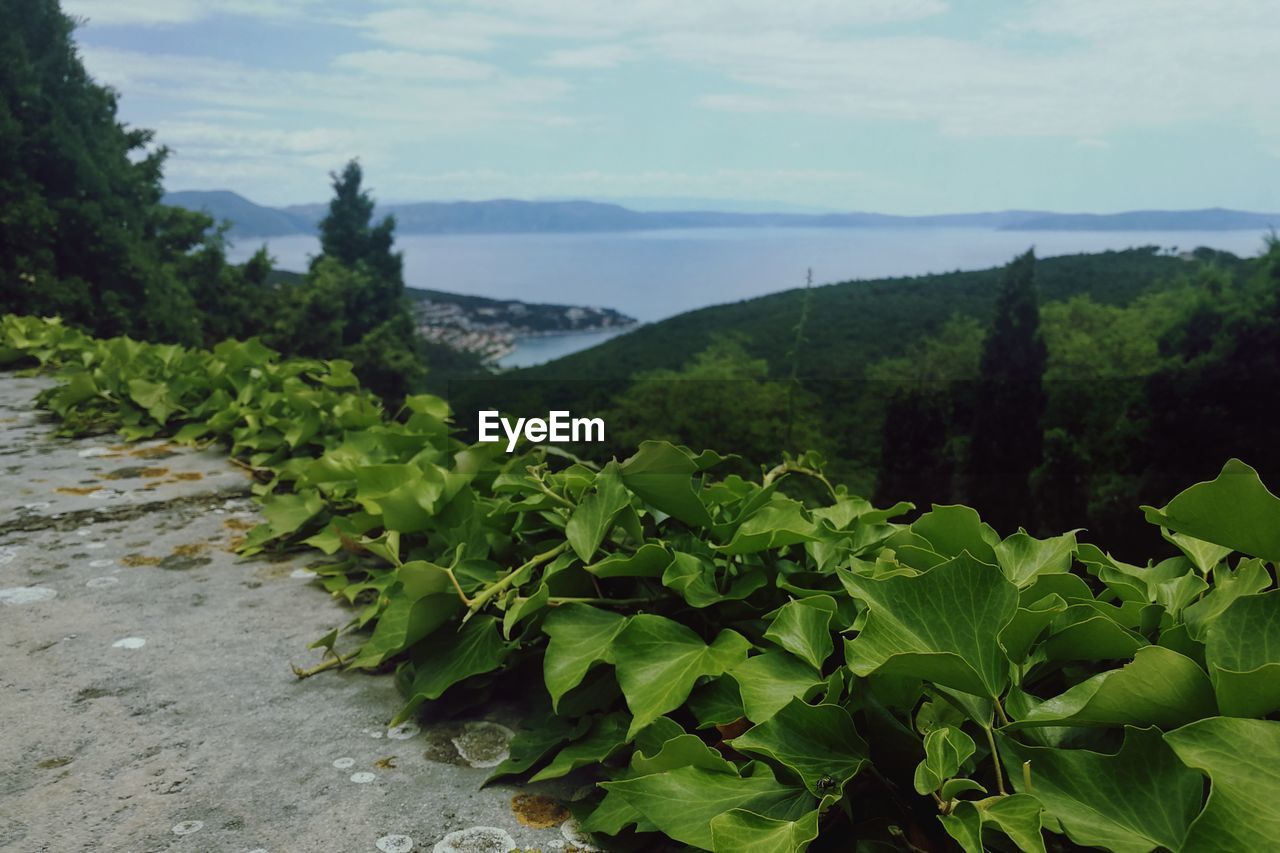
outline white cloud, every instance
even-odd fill
[[[408,51],[373,50],[340,54],[333,62],[335,67],[361,71],[377,76],[396,78],[418,78],[444,80],[483,80],[497,76],[498,70],[495,66],[464,58],[438,54],[425,54]]]
[[[232,15],[263,18],[286,17],[303,13],[310,6],[318,6],[318,0],[219,0],[215,3],[211,0],[63,0],[62,7],[67,14],[88,19],[90,25],[109,26],[132,25],[167,25],[189,23],[203,20],[219,15]]]
[[[541,60],[539,64],[551,67],[570,69],[607,69],[638,59],[640,55],[634,48],[624,44],[602,44],[579,48],[574,48],[553,51]]]

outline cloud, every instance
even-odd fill
[[[464,58],[438,54],[425,54],[408,51],[372,50],[339,55],[333,62],[335,67],[355,70],[382,77],[448,80],[482,80],[494,77],[499,73],[495,66]]]
[[[220,15],[272,18],[287,17],[304,13],[309,6],[317,6],[321,0],[219,0],[215,3],[210,0],[63,0],[62,7],[67,14],[88,19],[90,25],[107,26],[138,25],[172,25],[196,22]]]
[[[541,60],[539,64],[551,67],[570,69],[607,69],[638,59],[640,55],[634,48],[624,44],[602,44],[579,48],[566,49],[553,51]]]

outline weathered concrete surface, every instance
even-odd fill
[[[52,438],[53,424],[35,411],[31,399],[48,381],[0,375],[0,688],[0,849],[18,851],[360,851],[501,850],[522,847],[563,850],[574,828],[556,823],[564,812],[545,798],[518,810],[527,821],[535,811],[547,828],[530,828],[513,812],[512,797],[537,793],[565,799],[569,786],[479,789],[488,770],[468,763],[485,764],[515,721],[495,711],[488,725],[446,725],[389,732],[385,725],[401,703],[390,677],[332,672],[297,682],[288,664],[312,665],[320,659],[305,644],[350,618],[307,575],[303,558],[282,562],[241,560],[232,553],[234,539],[257,520],[244,475],[215,451],[200,453],[150,442],[151,451],[117,445],[115,439],[69,441]],[[477,826],[495,828],[452,846],[445,835]]]

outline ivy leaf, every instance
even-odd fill
[[[593,665],[602,662],[613,663],[613,642],[627,625],[627,618],[613,612],[577,603],[555,608],[543,621],[542,630],[550,637],[544,657],[544,679],[554,710],[565,693],[579,685]]]
[[[433,642],[412,660],[410,687],[405,691],[410,697],[391,723],[392,727],[408,719],[422,702],[439,698],[452,686],[470,677],[493,671],[501,665],[510,649],[502,640],[497,618],[489,616],[482,616],[471,620],[450,641]]]
[[[694,527],[706,528],[712,526],[712,519],[694,489],[692,475],[700,470],[700,460],[696,459],[686,450],[664,441],[643,441],[636,453],[621,465],[619,471],[626,486],[649,505]]]
[[[1280,709],[1280,589],[1265,593],[1236,598],[1207,629],[1205,641],[1205,658],[1222,713],[1227,716],[1264,717]]]
[[[973,801],[959,801],[951,814],[940,818],[945,830],[959,843],[966,853],[983,853],[987,849],[982,842],[982,831],[989,828],[1003,832],[1023,853],[1044,853],[1045,849],[1042,833],[1042,804],[1032,795],[1019,793]]]
[[[957,505],[935,505],[930,512],[926,513],[910,526],[911,531],[927,540],[935,553],[944,557],[958,557],[966,551],[975,558],[986,563],[996,564],[996,554],[993,548],[1000,540],[994,529],[982,522],[976,511],[970,507]]]
[[[917,576],[896,575],[878,581],[847,573],[840,577],[852,594],[866,602],[870,611],[864,627],[855,639],[846,642],[846,661],[853,674],[865,676],[877,671],[912,676],[981,696],[998,697],[1008,684],[1010,663],[999,643],[999,635],[1014,617],[1017,607],[1017,590],[997,568],[964,554]]]
[[[673,554],[670,563],[662,575],[662,585],[677,592],[693,607],[702,608],[727,600],[739,600],[746,597],[767,583],[767,578],[763,570],[753,566],[733,579],[727,592],[721,593],[717,579],[718,565],[712,560],[699,555],[678,551]]]
[[[535,782],[559,778],[581,767],[600,763],[626,744],[628,720],[624,712],[618,711],[597,719],[584,737],[563,747],[547,766],[531,777],[530,781]]]
[[[766,765],[756,763],[748,766],[748,774],[741,777],[694,767],[688,767],[626,780],[601,783],[610,794],[617,792],[628,804],[662,832],[674,840],[705,850],[713,849],[711,822],[718,816],[733,809],[745,809],[763,816],[784,820],[799,818],[813,809],[815,802],[806,790],[778,783]]]
[[[749,554],[815,540],[819,537],[820,527],[807,517],[803,505],[792,499],[776,496],[770,502],[755,512],[736,529],[729,543],[717,549],[732,555]]]
[[[764,636],[784,649],[806,661],[819,671],[833,650],[833,645],[830,624],[838,608],[835,599],[828,595],[816,595],[790,601],[773,613],[771,623]]]
[[[950,726],[942,726],[930,730],[924,738],[925,759],[917,766],[914,777],[914,786],[918,793],[926,795],[940,790],[946,781],[957,776],[962,766],[977,751],[973,739],[961,729]]]
[[[780,764],[792,771],[814,796],[821,798],[831,795],[841,796],[844,785],[869,763],[868,745],[858,733],[848,712],[842,707],[830,704],[809,705],[796,697],[763,724],[754,727],[730,742],[734,749],[746,754],[755,755]]]
[[[770,651],[748,658],[730,670],[729,675],[738,683],[746,718],[757,724],[764,723],[796,697],[806,698],[813,689],[825,683],[815,670],[801,660],[784,651]]]
[[[1210,680],[1195,662],[1177,652],[1158,646],[1147,646],[1137,651],[1132,662],[1122,668],[1103,672],[1032,708],[1013,726],[1066,725],[1155,725],[1165,728],[1173,728],[1191,721],[1216,714],[1217,709]]]
[[[1270,492],[1261,481],[1255,469],[1237,459],[1230,459],[1215,480],[1197,484],[1180,493],[1162,509],[1146,506],[1142,508],[1148,521],[1178,533],[1274,562],[1280,561],[1280,499]]]
[[[620,477],[617,462],[609,462],[595,478],[595,491],[581,500],[571,515],[565,527],[565,535],[574,551],[584,564],[590,561],[613,526],[620,511],[629,504],[629,497]]]
[[[461,611],[461,603],[445,569],[425,561],[412,561],[394,569],[393,576],[398,586],[389,589],[389,603],[380,615],[373,632],[349,666],[358,668],[376,667],[392,656],[414,644],[450,620]]]
[[[1025,587],[1044,574],[1057,574],[1069,571],[1076,548],[1076,530],[1045,540],[1035,539],[1023,531],[1018,531],[993,547],[997,563],[1010,581],[1019,587]]]
[[[1233,549],[1229,547],[1211,543],[1183,534],[1172,532],[1162,527],[1162,534],[1166,540],[1178,547],[1202,574],[1208,574],[1215,566],[1232,553]]]
[[[671,561],[671,554],[662,543],[648,542],[640,547],[634,554],[613,554],[592,565],[585,566],[586,571],[602,579],[618,577],[660,577]]]
[[[718,853],[803,853],[818,834],[819,810],[813,810],[794,820],[786,820],[767,817],[745,809],[732,809],[717,816],[711,821],[712,849]]]
[[[1271,577],[1261,559],[1241,560],[1234,572],[1224,564],[1216,566],[1212,571],[1213,582],[1210,591],[1199,601],[1185,608],[1182,617],[1193,640],[1204,641],[1209,625],[1239,597],[1251,595],[1264,591],[1271,585]]]
[[[1201,806],[1203,784],[1199,774],[1181,762],[1156,729],[1126,728],[1122,747],[1113,756],[1085,750],[1027,746],[1001,734],[998,748],[1009,777],[1020,793],[1031,793],[1061,825],[1064,832],[1075,844],[1103,848],[1120,853],[1146,853],[1158,847],[1178,850]],[[1022,791],[1022,764],[1029,761],[1032,780],[1031,791]]]
[[[751,643],[738,633],[725,628],[709,646],[686,626],[661,616],[642,614],[632,617],[612,643],[618,681],[633,716],[628,738],[660,716],[677,708],[684,703],[699,678],[719,676],[745,659]]]
[[[506,776],[522,774],[538,763],[551,751],[568,740],[576,740],[586,733],[593,721],[588,717],[572,720],[552,714],[545,714],[536,720],[529,729],[518,732],[510,741],[508,757],[485,779],[487,783]]]
[[[633,755],[630,766],[635,775],[647,775],[676,769],[687,766],[698,767],[712,772],[727,773],[737,776],[739,770],[717,751],[708,746],[702,739],[692,734],[682,733],[664,742],[660,749],[651,755],[645,755],[638,751]]]
[[[1165,740],[1184,763],[1205,773],[1211,781],[1210,795],[1203,810],[1191,826],[1183,849],[1187,851],[1256,851],[1280,849],[1280,803],[1275,795],[1280,789],[1280,722],[1216,717],[1198,721],[1166,734]]]
[[[291,535],[324,509],[326,503],[315,490],[305,490],[292,494],[274,495],[265,500],[262,506],[262,513],[266,519],[270,532],[270,538],[278,538]]]

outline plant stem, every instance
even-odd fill
[[[507,590],[521,573],[525,570],[540,565],[553,559],[569,547],[569,543],[566,541],[549,550],[535,556],[520,566],[512,570],[479,593],[475,598],[470,601],[468,613],[463,617],[462,623],[464,624],[494,598]]]
[[[997,785],[999,795],[1007,795],[1000,758],[993,735],[993,731],[991,726],[983,726],[992,757]]]
[[[1004,709],[998,697],[993,697],[992,702],[993,700],[994,707],[1003,725],[1009,725],[1011,722]]]
[[[324,661],[316,666],[309,669],[304,669],[300,668],[295,665],[291,665],[293,673],[298,679],[304,679],[336,667],[343,663],[342,658],[335,656]]]
[[[558,606],[577,603],[607,606],[630,605],[637,605],[651,603],[657,599],[649,597],[617,598],[597,597],[550,597],[546,602],[548,606]]]
[[[763,485],[766,487],[772,484],[777,479],[790,473],[799,473],[815,478],[824,484],[834,500],[838,499],[835,489],[826,477],[819,471],[794,464],[790,462],[783,462],[767,472],[763,479]]]

